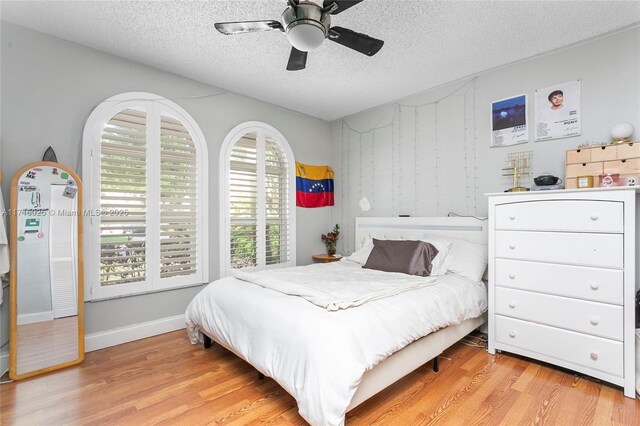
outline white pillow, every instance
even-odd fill
[[[431,276],[445,275],[447,271],[446,266],[446,261],[453,243],[438,238],[427,236],[421,236],[411,235],[407,238],[410,240],[423,241],[432,244],[438,251],[438,253],[431,263],[432,267],[430,275]]]
[[[449,241],[453,244],[445,262],[445,266],[447,270],[454,273],[468,278],[475,282],[480,282],[487,267],[488,261],[488,245],[473,243],[463,239],[451,238],[442,239],[442,238],[425,235],[425,237]]]
[[[357,250],[345,259],[361,264],[365,264],[370,254],[373,249],[373,242],[372,238],[368,237],[364,239],[364,240],[360,249]]]

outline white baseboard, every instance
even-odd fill
[[[174,316],[114,329],[85,335],[85,352],[89,352],[157,335],[186,328],[184,314]]]
[[[48,321],[52,321],[54,318],[54,311],[44,311],[42,312],[32,313],[28,314],[18,315],[17,320],[17,325],[22,325],[40,322]]]

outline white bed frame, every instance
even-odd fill
[[[484,324],[488,320],[485,312],[481,317],[467,320],[458,325],[445,328],[430,334],[414,342],[390,356],[370,370],[366,372],[353,397],[347,411],[352,409],[429,361],[435,358],[463,337]],[[412,236],[420,236],[427,234],[443,237],[460,238],[480,244],[487,244],[488,228],[487,221],[469,217],[432,217],[428,218],[414,217],[392,217],[388,218],[360,217],[356,219],[355,241],[357,250],[366,237],[385,239],[406,239]]]
[[[365,373],[347,409],[349,411],[379,392],[436,357],[469,333],[486,323],[488,315],[485,313],[480,317],[467,320],[458,325],[445,328],[417,340],[384,360]],[[470,217],[365,217],[356,218],[355,240],[357,249],[366,237],[385,239],[406,239],[411,236],[420,236],[427,234],[443,237],[459,238],[481,244],[487,244],[487,221]],[[201,329],[202,333],[220,345],[220,343]],[[221,345],[239,356],[233,349],[221,343]]]

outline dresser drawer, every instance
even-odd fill
[[[580,300],[532,292],[500,287],[495,288],[495,310],[496,314],[502,315],[546,325],[620,341],[623,341],[623,307],[615,305]]]
[[[603,173],[631,174],[636,175],[640,173],[640,157],[635,159],[627,159],[611,161],[604,162]]]
[[[603,161],[597,162],[592,162],[573,164],[566,164],[566,177],[569,178],[581,176],[597,176],[602,173],[603,169]]]
[[[495,229],[514,230],[568,231],[583,232],[602,232],[623,233],[623,203],[617,202],[582,200],[549,200],[504,204],[495,206]]]
[[[547,232],[513,231],[495,231],[495,256],[499,258],[568,264],[572,265],[614,268],[623,268],[623,234],[598,234]]]
[[[526,350],[535,353],[544,355],[562,361],[566,361],[577,365],[611,374],[623,378],[623,343],[561,329],[496,315],[495,328],[495,338],[497,342]]]
[[[604,145],[606,146],[595,147],[591,149],[591,161],[602,161],[613,160],[618,158],[618,153],[617,146],[613,145]]]
[[[566,151],[566,164],[586,163],[591,161],[591,150],[588,148],[584,149],[579,149]]]
[[[623,143],[625,144],[620,144],[616,146],[617,150],[617,159],[621,159],[636,158],[640,157],[640,143]]]
[[[502,259],[496,259],[494,273],[496,286],[506,287],[580,299],[619,305],[623,305],[623,271],[621,270],[532,262]]]

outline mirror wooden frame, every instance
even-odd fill
[[[12,380],[19,380],[50,372],[80,363],[84,360],[85,355],[84,346],[84,301],[83,246],[83,190],[81,178],[72,170],[66,166],[53,162],[41,161],[28,164],[19,169],[12,178],[10,190],[10,273],[10,289],[9,298],[10,305],[9,356],[9,375]],[[18,276],[17,265],[17,220],[18,216],[17,197],[18,184],[21,176],[29,169],[44,166],[55,167],[69,174],[75,181],[78,188],[77,197],[77,224],[78,228],[77,235],[77,283],[78,341],[78,359],[21,374],[17,374],[17,314],[17,280]]]

